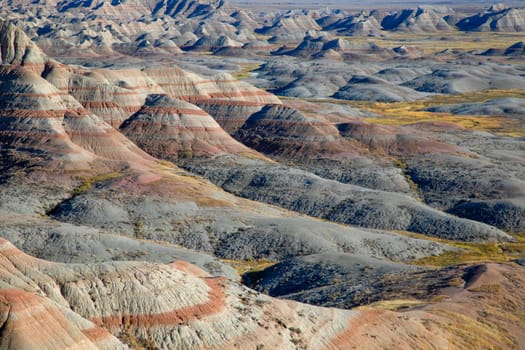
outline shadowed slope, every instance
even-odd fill
[[[224,6],[225,1],[221,0],[198,1],[190,0],[170,0],[166,1],[150,0],[137,0],[115,1],[107,2],[98,0],[92,1],[65,0],[67,1],[46,1],[40,2],[41,6],[50,10],[54,10],[63,13],[69,12],[73,13],[80,12],[92,12],[100,16],[109,17],[118,17],[122,19],[138,19],[145,14],[156,16],[160,16],[165,15],[175,17],[179,16],[183,18],[187,17],[208,15]],[[30,4],[32,2],[25,0],[16,0],[11,3],[18,6]]]
[[[452,29],[445,19],[446,15],[454,14],[453,10],[445,8],[428,6],[421,6],[415,9],[407,9],[400,11],[398,11],[384,17],[381,22],[382,29],[402,32],[417,33],[431,33],[450,30]]]
[[[484,265],[465,269],[466,273],[457,277],[466,284],[441,292],[449,294],[446,300],[403,312],[383,311],[379,309],[352,311],[322,308],[286,301],[282,301],[258,294],[224,279],[210,277],[198,269],[186,263],[178,262],[170,266],[147,263],[114,263],[83,265],[54,264],[27,256],[4,240],[0,246],[0,264],[3,272],[0,276],[0,300],[12,311],[21,310],[30,305],[51,325],[60,320],[65,333],[51,345],[77,339],[77,343],[68,343],[73,348],[90,348],[89,339],[102,347],[118,347],[116,340],[99,328],[86,326],[92,324],[89,319],[131,344],[146,343],[158,348],[215,349],[251,348],[257,346],[293,349],[299,344],[314,349],[348,349],[365,344],[370,349],[392,348],[399,349],[482,347],[488,343],[504,348],[523,345],[524,340],[519,330],[525,320],[522,313],[510,318],[505,310],[522,308],[525,302],[518,291],[525,286],[524,270],[520,266]],[[15,319],[8,319],[9,333],[2,333],[2,342],[15,342],[21,340],[25,328]],[[46,327],[42,327],[31,339],[44,339]],[[482,323],[477,317],[484,310],[491,310]],[[26,338],[22,343],[12,343],[34,348],[34,344]],[[477,336],[468,335],[468,329],[475,329]],[[79,324],[85,335],[77,331]]]
[[[504,4],[500,4],[489,7],[489,9],[469,17],[463,19],[456,24],[458,28],[465,31],[481,31],[514,32],[522,32],[525,28],[525,9],[507,8]]]
[[[0,59],[2,64],[38,65],[45,63],[48,59],[25,34],[25,33],[8,21],[0,20]]]

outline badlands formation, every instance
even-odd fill
[[[268,9],[238,7],[228,1],[156,0],[85,1],[9,0],[0,8],[0,348],[7,349],[516,349],[525,348],[525,123],[524,9],[507,4],[363,9],[306,7],[292,10],[274,4]]]

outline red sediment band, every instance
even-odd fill
[[[262,107],[268,105],[269,105],[269,103],[261,102],[245,101],[233,100],[216,100],[204,97],[204,98],[200,99],[196,99],[193,101],[197,104],[208,105],[223,105],[228,106],[249,107]]]
[[[1,255],[8,258],[14,256],[21,255],[25,254],[23,252],[18,249],[14,248],[10,248],[5,250],[0,250],[0,255]]]
[[[359,348],[360,343],[359,334],[362,332],[373,324],[381,323],[384,312],[379,310],[368,310],[357,317],[350,319],[350,320],[344,330],[342,331],[325,346],[323,350],[333,350],[348,349]]]
[[[255,90],[251,91],[220,92],[220,91],[208,93],[208,95],[214,97],[218,96],[223,97],[263,96],[273,96],[273,95],[263,90]],[[73,94],[76,92],[87,91],[102,91],[101,87],[87,87],[83,86],[81,87],[77,87],[61,88],[60,90],[66,90]],[[105,94],[116,96],[135,95],[140,94],[140,92],[136,91],[104,91]],[[162,87],[177,86],[193,86],[198,83],[161,83],[157,85]],[[121,89],[132,90],[151,89],[151,86],[134,86],[136,87],[124,88]],[[199,95],[202,96],[207,96],[205,95]]]
[[[234,106],[243,107],[263,107],[269,104],[268,102],[243,101],[227,99],[218,99],[217,97],[213,98],[203,95],[179,95],[173,97],[183,100],[188,101],[195,104],[212,105]]]
[[[10,109],[0,110],[0,117],[30,118],[51,118],[74,117],[82,117],[91,114],[83,108],[76,108],[78,109],[56,110],[42,110],[20,109],[16,109],[8,110]]]
[[[0,135],[4,137],[28,138],[41,139],[43,140],[48,139],[65,139],[69,138],[67,134],[52,133],[40,132],[30,131],[32,132],[20,131],[16,131],[0,130]]]
[[[116,102],[102,101],[78,101],[85,107],[83,108],[92,109],[119,109],[128,112],[135,112],[140,109],[143,105],[128,106],[124,106],[120,104],[114,103]]]
[[[81,87],[76,87],[62,88],[59,90],[67,90],[69,93],[74,94],[75,92],[88,91],[103,91],[105,94],[115,96],[137,95],[141,93],[138,91],[109,91],[97,86],[93,87],[89,87],[83,86]],[[130,90],[139,90],[142,88],[140,87],[134,87],[132,88],[123,88],[121,89]],[[145,89],[152,88],[150,87],[144,86],[146,87],[142,87]]]
[[[18,289],[10,288],[8,289],[0,289],[0,304],[6,308],[1,311],[5,311],[13,312],[15,320],[15,330],[26,335],[31,336],[29,333],[25,334],[25,329],[39,332],[34,328],[44,324],[48,320],[53,321],[65,326],[72,325],[68,319],[59,310],[54,308],[51,304],[48,304],[44,298],[33,293]],[[112,336],[109,332],[99,327],[93,327],[81,331],[89,340],[96,342]],[[32,314],[32,319],[24,320],[24,314],[17,318],[17,313],[24,313],[40,306],[46,307],[45,311]],[[56,336],[68,336],[65,333]],[[4,307],[0,306],[0,310]],[[40,338],[43,336],[39,334]]]
[[[69,131],[66,133],[72,137],[83,137],[102,138],[113,138],[118,133],[115,129],[111,128],[107,128],[102,131]],[[114,143],[117,144],[117,142]]]
[[[300,127],[305,126],[320,126],[328,128],[332,126],[329,123],[321,121],[297,121],[277,120],[261,120],[257,123],[260,125],[267,126],[273,126],[286,125],[287,127],[292,126]]]
[[[132,326],[145,328],[154,326],[177,325],[189,321],[202,318],[220,312],[225,306],[225,296],[223,288],[223,278],[208,278],[204,280],[210,289],[208,296],[208,301],[204,303],[185,307],[180,309],[162,313],[141,315],[117,315],[104,317],[97,319],[92,319],[92,322],[99,326],[110,327]]]
[[[90,340],[94,342],[96,342],[102,340],[102,339],[110,337],[111,335],[110,333],[102,328],[98,327],[93,327],[91,328],[82,330],[82,333]]]
[[[187,114],[190,115],[208,115],[208,113],[197,109],[187,108],[163,107],[146,107],[135,105],[137,106],[123,106],[113,102],[101,102],[79,101],[84,107],[89,109],[104,108],[110,109],[111,108],[120,109],[129,112],[135,112],[141,109],[148,113],[153,113],[152,110],[156,113]],[[192,101],[199,104],[208,105],[235,106],[233,107],[260,107],[265,106],[269,103],[261,102],[242,101],[222,100],[214,100],[207,96],[197,95],[192,96],[190,95],[173,96],[179,100]]]
[[[207,95],[177,95],[183,98],[200,98],[204,100],[212,98],[222,98],[245,97],[258,97],[263,96],[267,97],[274,96],[265,91],[260,90],[258,91],[245,91],[223,92],[218,91],[214,92],[208,92]]]
[[[212,98],[219,98],[238,97],[247,97],[268,96],[272,96],[272,95],[265,91],[260,90],[258,91],[228,92],[224,92],[208,93],[208,95]]]
[[[68,96],[67,92],[63,92],[45,93],[22,93],[18,92],[2,91],[4,92],[0,92],[0,96],[5,96],[22,97],[26,97],[43,98],[47,97],[64,96]]]
[[[191,131],[195,133],[199,133],[201,132],[204,134],[213,133],[226,134],[221,127],[215,126],[203,127],[205,126],[172,126],[168,124],[160,123],[146,122],[148,123],[134,123],[132,124],[135,129],[137,125],[138,126],[146,126],[140,129],[140,136],[148,135],[153,136],[147,132],[147,127],[155,126],[159,127],[162,130],[155,130],[153,134],[156,135],[172,135],[174,131],[178,130],[183,131]],[[133,132],[128,132],[129,134]],[[146,131],[143,130],[146,129]]]
[[[157,83],[157,85],[162,86],[192,86],[197,85],[212,84],[233,83],[239,83],[239,80],[201,80],[199,81],[193,81],[177,82],[173,82]]]
[[[165,107],[145,107],[140,110],[141,113],[156,114],[175,114],[182,115],[203,116],[209,116],[209,114],[204,111],[197,109],[187,108]]]
[[[35,305],[42,304],[42,299],[36,295],[25,291],[20,289],[10,288],[0,289],[0,304],[2,303],[12,305],[16,308],[16,307],[21,308],[26,308],[30,306]]]
[[[171,266],[175,268],[180,271],[199,277],[210,277],[210,274],[202,269],[193,264],[187,262],[182,260],[178,260],[169,264],[169,266]]]

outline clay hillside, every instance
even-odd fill
[[[525,349],[525,141],[525,75],[523,71],[523,9],[506,5],[441,7],[429,6],[353,10],[344,8],[248,8],[225,1],[147,0],[95,1],[11,0],[0,7],[0,349]]]

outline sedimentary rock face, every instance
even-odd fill
[[[0,268],[0,348],[17,349],[95,348],[224,349],[321,349],[522,348],[525,275],[519,255],[524,249],[517,232],[524,231],[524,197],[522,121],[524,79],[519,62],[523,46],[518,36],[521,11],[498,5],[471,17],[473,11],[433,7],[382,11],[309,10],[237,9],[222,1],[148,0],[35,2],[12,0],[0,8]],[[469,31],[495,31],[489,34],[459,32],[457,28]]]

